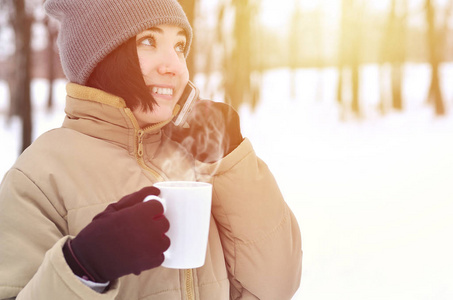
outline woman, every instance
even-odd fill
[[[300,284],[302,250],[299,229],[292,213],[284,201],[272,175],[266,166],[255,154],[249,141],[242,138],[237,114],[226,104],[200,101],[188,122],[189,128],[172,126],[171,121],[176,111],[175,106],[189,79],[185,60],[192,40],[192,30],[177,0],[46,0],[46,12],[60,21],[59,47],[63,68],[70,82],[67,86],[66,118],[62,127],[43,134],[20,157],[5,177],[0,187],[0,299],[190,299],[290,299]],[[158,201],[143,202],[145,196],[161,192],[152,183],[166,180],[194,180],[211,182],[213,186],[213,202],[207,256],[203,267],[191,270],[177,270],[161,267],[165,251],[171,242],[164,234],[170,226]]]

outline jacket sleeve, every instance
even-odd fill
[[[65,218],[46,197],[39,187],[22,172],[16,169],[11,169],[5,177],[0,187],[0,299],[5,299],[13,297],[17,299],[114,299],[118,288],[116,281],[106,293],[99,294],[92,290],[77,279],[65,261],[62,250],[63,244],[70,237],[65,235],[67,231],[67,224]]]
[[[219,228],[223,248],[230,279],[231,299],[290,299],[300,286],[302,262],[301,235],[296,219],[284,200],[273,176],[265,163],[257,157],[249,141],[245,139],[240,146],[218,163],[210,165],[200,164],[198,171],[201,180],[211,178],[213,185],[213,195],[212,212]]]

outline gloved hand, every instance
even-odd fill
[[[66,261],[77,276],[97,282],[107,282],[132,273],[139,275],[141,272],[161,265],[164,260],[164,252],[170,247],[170,240],[165,234],[169,228],[169,223],[163,214],[163,207],[161,203],[155,200],[143,202],[144,198],[149,195],[160,195],[160,190],[155,187],[147,187],[126,196],[116,203],[111,204],[101,213],[94,217],[92,221],[72,240],[66,243],[63,250]]]
[[[196,160],[210,163],[220,160],[231,152],[242,142],[243,138],[241,133],[239,117],[236,111],[228,104],[206,100],[198,100],[187,120],[187,122],[190,128],[185,128],[182,126],[176,126],[171,123],[167,125],[164,129],[165,134],[171,139],[179,143],[191,153]]]

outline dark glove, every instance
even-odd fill
[[[176,126],[171,123],[167,125],[164,129],[165,134],[171,139],[179,143],[191,153],[195,159],[204,162],[214,162],[219,160],[227,155],[231,152],[242,142],[243,138],[241,133],[239,117],[236,111],[228,104],[206,100],[198,100],[187,120],[187,122],[190,128],[185,128],[182,126]]]
[[[126,196],[116,203],[110,204],[103,212],[99,214],[72,240],[65,244],[63,251],[66,261],[76,275],[80,277],[86,277],[90,280],[97,282],[107,282],[132,273],[139,275],[141,272],[161,265],[164,260],[164,252],[170,247],[170,240],[165,234],[169,228],[169,223],[163,214],[163,207],[161,203],[155,200],[143,202],[144,198],[149,195],[159,195],[160,191],[155,187],[145,187],[139,191]]]

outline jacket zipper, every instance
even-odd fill
[[[141,129],[137,131],[137,151],[136,156],[138,164],[144,169],[151,173],[157,180],[158,181],[164,181],[164,180],[163,176],[158,173],[158,172],[151,168],[146,165],[143,158],[144,151],[143,144],[143,139],[145,131]]]
[[[195,298],[194,294],[193,275],[193,271],[192,269],[188,269],[184,271],[185,275],[185,282],[186,286],[187,300],[194,300]]]
[[[161,127],[170,122],[172,120],[168,120],[158,124],[153,125],[143,129],[138,129],[136,134],[137,138],[137,147],[136,158],[139,165],[144,169],[148,171],[155,176],[158,181],[164,181],[163,176],[153,169],[147,166],[144,161],[143,157],[144,153],[143,140],[145,131],[149,130],[153,130],[154,128]],[[190,269],[184,271],[185,277],[185,281],[187,297],[188,300],[195,300],[194,292],[193,277],[193,271]],[[126,109],[126,113],[130,118],[134,124],[135,128],[139,128],[137,122],[130,109]],[[177,109],[180,109],[178,105],[175,109],[174,116],[177,112]]]
[[[158,172],[151,168],[146,165],[143,158],[144,152],[143,141],[144,135],[146,130],[152,130],[156,127],[165,125],[165,122],[153,125],[143,129],[140,128],[136,119],[134,115],[130,109],[126,107],[124,111],[133,124],[136,131],[137,146],[136,151],[136,160],[139,165],[144,169],[151,173],[158,181],[164,181],[164,177],[158,173]],[[166,122],[167,123],[170,121]]]

